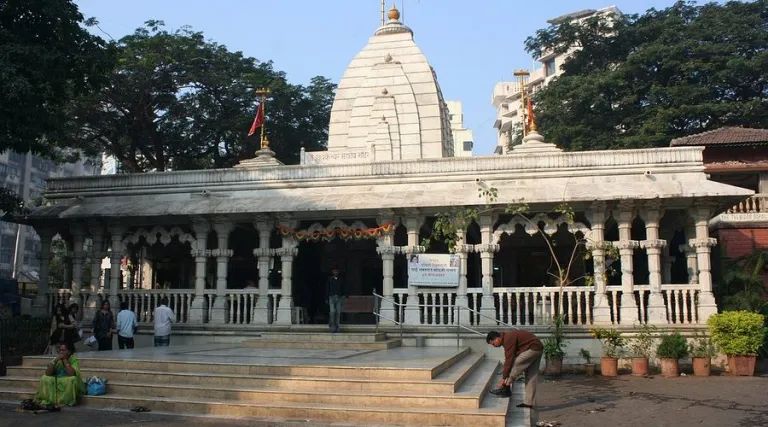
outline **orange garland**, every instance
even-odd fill
[[[298,241],[316,241],[321,240],[329,241],[336,237],[346,240],[354,239],[358,240],[363,239],[370,239],[379,237],[386,233],[388,233],[396,227],[396,223],[389,223],[378,227],[365,229],[346,229],[336,228],[332,230],[308,232],[309,231],[298,231],[288,227],[276,226],[283,236],[293,235]]]

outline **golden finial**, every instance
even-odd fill
[[[390,21],[397,21],[399,20],[401,15],[394,2],[393,3],[392,7],[390,10],[388,14]]]
[[[264,150],[268,149],[270,144],[267,136],[265,135],[264,135],[261,142],[261,149]]]

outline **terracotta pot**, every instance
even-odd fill
[[[671,358],[661,358],[660,360],[661,368],[661,372],[662,376],[667,377],[679,377],[679,363],[677,359]]]
[[[553,376],[559,376],[562,374],[562,370],[563,360],[561,359],[546,359],[545,367],[544,371],[544,375]]]
[[[632,376],[643,376],[648,374],[649,367],[649,363],[648,358],[642,357],[633,357],[632,360]]]
[[[756,356],[746,356],[730,355],[727,357],[728,361],[729,373],[735,376],[753,376],[755,371]]]
[[[618,358],[602,357],[600,365],[601,365],[601,375],[607,377],[614,377],[618,376]]]
[[[710,376],[711,372],[711,366],[710,362],[711,362],[710,358],[706,357],[693,357],[692,360],[694,375],[697,376],[701,376],[706,377]]]
[[[597,365],[589,363],[591,364],[585,364],[585,372],[587,376],[595,376],[596,366]]]

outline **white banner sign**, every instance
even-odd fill
[[[457,287],[459,283],[459,271],[460,259],[457,254],[413,254],[408,256],[408,281],[410,286],[439,287]]]

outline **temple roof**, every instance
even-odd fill
[[[352,60],[339,83],[331,113],[328,146],[328,152],[373,152],[375,160],[392,160],[447,157],[453,156],[453,141],[447,107],[433,69],[413,39],[413,31],[399,21],[400,13],[393,7],[389,14],[390,21],[378,29],[363,49]]]

